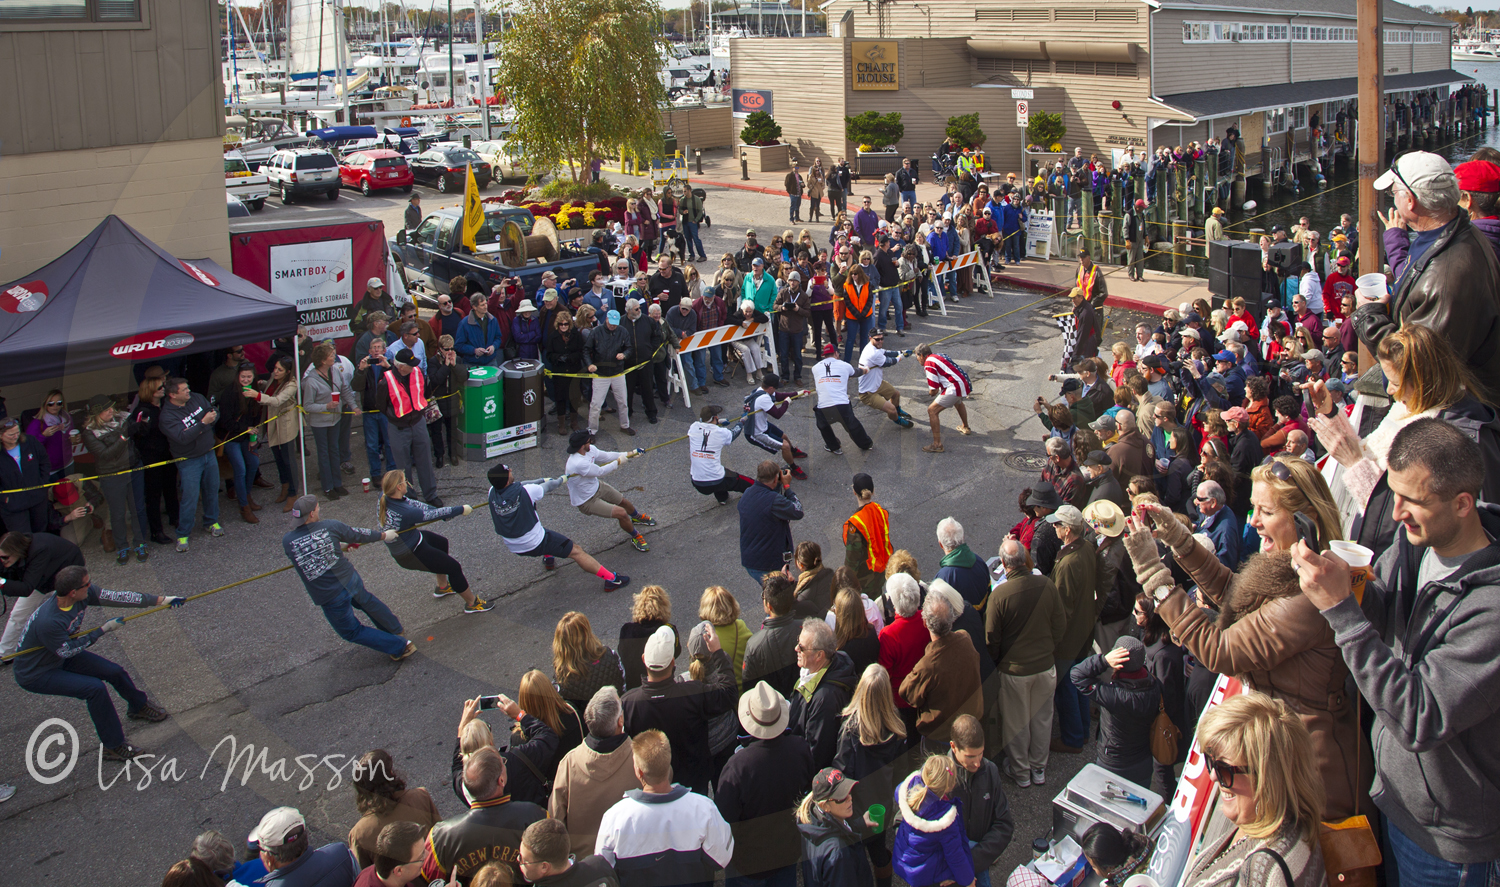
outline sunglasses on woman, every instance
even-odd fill
[[[1227,786],[1232,784],[1237,775],[1248,775],[1248,767],[1233,765],[1216,759],[1206,751],[1204,751],[1204,758],[1213,777],[1220,785]]]

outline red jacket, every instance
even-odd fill
[[[879,632],[880,649],[878,663],[887,669],[891,678],[892,690],[898,708],[910,708],[899,693],[900,685],[924,654],[931,637],[918,611],[907,617],[898,617]]]

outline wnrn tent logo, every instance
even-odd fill
[[[194,338],[191,333],[184,331],[154,331],[140,334],[121,340],[112,347],[111,353],[114,357],[129,360],[149,359],[168,355],[184,349],[193,343]]]

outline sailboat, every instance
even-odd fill
[[[339,100],[340,95],[335,85],[349,73],[342,4],[337,0],[288,0],[287,72],[290,79],[287,89],[287,103],[331,104]]]

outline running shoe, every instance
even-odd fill
[[[552,556],[544,556],[542,558],[544,569],[548,570],[552,570],[556,568],[555,558]]]
[[[457,593],[451,586],[444,588],[434,588],[432,594],[435,599],[440,599],[449,596],[455,595]]]
[[[210,525],[209,529],[212,536],[217,537],[221,537],[225,535],[225,531],[219,523],[215,522]]]
[[[649,545],[642,535],[637,534],[630,539],[631,543],[638,551],[645,552],[649,551]]]
[[[631,518],[633,523],[646,526],[657,526],[657,521],[646,514],[639,512]]]
[[[901,427],[906,428],[910,428],[914,426],[912,420],[903,416],[898,415],[891,418],[891,421]]]
[[[179,537],[176,543],[175,550],[178,552],[187,552],[189,549],[188,537]]]
[[[628,584],[630,580],[628,576],[616,573],[614,580],[606,580],[604,583],[604,591],[609,592],[622,588]]]
[[[488,600],[476,597],[474,605],[466,604],[463,609],[464,614],[474,614],[486,612],[495,609],[493,601]]]
[[[417,648],[413,642],[408,641],[406,646],[401,653],[390,657],[392,661],[401,661],[409,657],[415,653]]]
[[[131,744],[127,741],[120,746],[104,748],[102,754],[104,759],[115,762],[127,762],[144,753],[144,750]]]
[[[805,451],[793,446],[792,451],[793,457],[797,459],[804,459],[808,457],[808,453]]]
[[[117,553],[117,564],[121,565],[125,565],[129,562],[130,548],[122,549]]]
[[[789,471],[794,478],[804,480],[808,477],[802,466],[793,464],[790,468]]]
[[[835,455],[842,455],[842,451],[840,447],[829,447],[825,446],[825,451]]]
[[[145,562],[149,557],[149,552],[145,543],[139,543],[135,550],[135,554],[138,562]]]
[[[149,702],[137,709],[128,712],[128,719],[152,722],[161,722],[167,720],[169,716],[167,712],[154,704]]]

